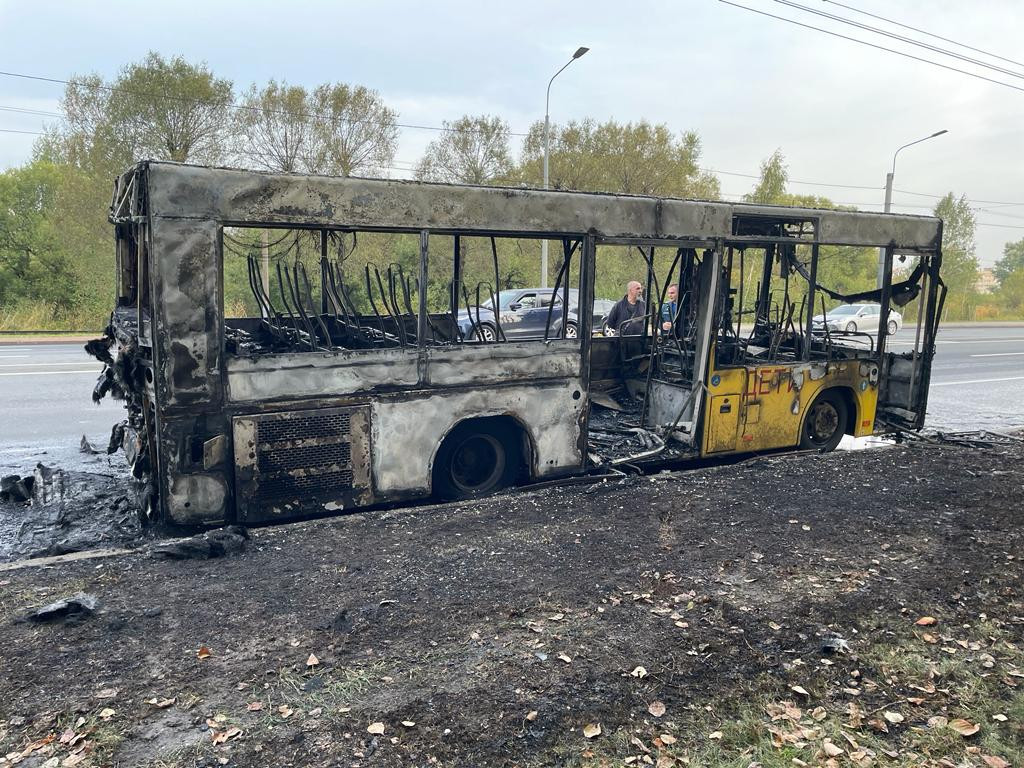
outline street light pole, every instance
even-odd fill
[[[896,160],[899,152],[908,147],[942,135],[948,132],[945,128],[928,136],[914,141],[899,147],[894,154],[891,172],[887,172],[885,191],[884,212],[888,214],[891,210],[891,204]],[[885,249],[880,247],[877,281],[877,287],[881,290],[884,280],[884,260]]]
[[[549,113],[550,91],[554,79],[574,61],[588,52],[589,48],[585,47],[579,47],[568,62],[559,69],[550,79],[547,87],[545,109],[544,139],[543,174],[543,187],[546,191],[549,187],[549,130],[550,126]],[[541,288],[548,288],[548,242],[545,238],[542,242],[541,267]]]

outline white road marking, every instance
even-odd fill
[[[58,375],[81,374],[95,374],[99,373],[99,369],[90,369],[88,370],[39,371],[25,372],[6,372],[0,373],[0,376],[17,376],[40,375]]]
[[[44,362],[11,364],[0,364],[0,368],[17,367],[46,367],[70,365],[79,365],[83,364],[82,361],[70,361],[68,362],[56,362],[48,363]]]
[[[990,357],[1013,356],[1024,356],[1024,352],[1011,352],[1009,353],[995,353],[973,354],[969,357]]]
[[[957,381],[941,382],[931,383],[932,387],[959,385],[965,385],[991,383],[1000,382],[1024,380],[1024,376],[1019,376],[1015,377],[995,378],[989,379],[971,380]]]
[[[24,354],[6,355],[0,354],[0,359],[17,358],[27,358],[31,355]]]

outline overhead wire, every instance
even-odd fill
[[[927,31],[901,22],[868,12],[834,0],[821,0],[825,3],[836,5],[859,14],[863,15],[931,37],[1009,63],[1024,67],[1024,63],[995,54]]]
[[[1024,79],[1024,74],[984,62],[977,59],[885,30],[880,28],[865,24],[834,14],[822,11],[788,0],[772,0],[774,2],[834,21],[877,34],[963,61],[1014,77]]]
[[[285,110],[277,110],[231,102],[223,103],[206,99],[199,99],[127,89],[100,83],[91,83],[83,81],[67,80],[7,71],[0,71],[1,76],[67,85],[94,87],[111,92],[119,90],[135,95],[150,96],[158,96],[169,100],[194,104],[203,104],[213,106],[222,106],[228,109],[302,118],[309,120],[335,120],[351,124],[362,124],[382,126],[394,125],[399,128],[456,133],[480,133],[474,129],[460,129],[447,126],[434,126],[352,118],[332,118],[329,114],[323,113],[294,112]],[[528,133],[509,131],[509,135],[525,137]]]
[[[1024,92],[1024,88],[992,78],[918,56],[829,30],[765,11],[753,8],[728,0],[718,0],[718,2],[734,7],[808,29],[884,51],[965,75],[1018,91]]]

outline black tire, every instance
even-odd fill
[[[801,430],[800,448],[818,450],[825,452],[834,450],[842,439],[848,421],[848,408],[845,399],[835,390],[826,390],[817,396],[806,413]]]
[[[893,335],[897,333],[898,329],[898,323],[894,320],[889,320],[887,324],[887,329],[888,335]]]
[[[578,328],[575,322],[568,322],[566,326],[565,333],[565,337],[574,339],[578,337]]]
[[[440,498],[451,500],[479,497],[512,485],[515,479],[519,463],[519,451],[507,431],[501,430],[490,424],[469,423],[457,427],[446,437],[438,452],[434,469],[434,491]]]
[[[857,331],[857,325],[855,321],[851,321],[846,324],[845,329],[846,333],[852,333]]]
[[[494,327],[487,323],[481,323],[474,327],[472,337],[477,340],[488,343],[492,343],[496,341],[497,337],[496,331]]]

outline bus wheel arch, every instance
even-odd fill
[[[454,424],[441,441],[433,457],[431,472],[433,494],[448,500],[478,497],[508,487],[529,474],[532,465],[533,447],[528,431],[522,423],[512,415],[499,415],[465,419]]]
[[[806,450],[830,451],[835,449],[845,434],[852,434],[856,423],[857,414],[856,403],[850,388],[838,386],[825,389],[819,392],[806,410],[801,421],[799,447]]]

